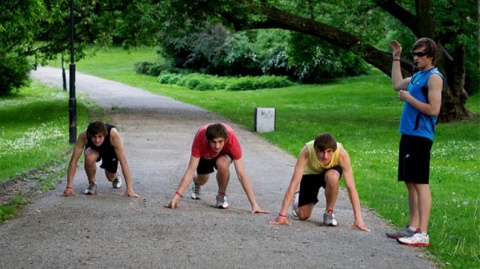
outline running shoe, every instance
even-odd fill
[[[418,229],[417,229],[414,234],[410,235],[410,236],[398,238],[397,241],[398,242],[402,244],[417,247],[428,247],[429,245],[429,238],[428,234],[424,234]]]
[[[222,196],[218,195],[216,197],[216,207],[218,208],[227,209],[229,206],[229,204],[226,196]]]
[[[112,187],[115,188],[120,188],[122,185],[122,178],[120,174],[119,174],[116,179],[115,178],[112,182]]]
[[[196,199],[197,200],[201,199],[201,187],[196,185],[193,182],[191,188],[191,193],[190,195],[192,199]]]
[[[330,212],[325,211],[323,215],[323,225],[326,226],[333,226],[333,227],[337,226],[337,221],[336,221],[334,213],[332,212],[328,213]]]
[[[84,192],[86,195],[96,195],[98,192],[96,183],[90,183],[88,187]]]
[[[296,210],[298,207],[299,195],[299,191],[296,191],[294,195],[294,199],[293,197],[291,208],[292,206],[292,211],[291,213],[294,218],[298,218],[298,215]]]
[[[386,232],[387,237],[394,239],[398,239],[404,237],[408,237],[414,234],[416,232],[408,225],[397,231],[391,232]]]

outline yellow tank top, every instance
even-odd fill
[[[339,157],[340,149],[342,148],[342,144],[337,142],[337,148],[335,152],[334,152],[331,160],[329,164],[324,166],[317,158],[315,149],[314,148],[314,140],[311,141],[305,144],[307,145],[309,156],[309,161],[306,167],[305,166],[304,175],[320,174],[324,172],[326,170],[339,165]]]

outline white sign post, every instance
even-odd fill
[[[255,131],[258,132],[269,132],[274,131],[275,125],[275,108],[255,108],[255,118],[254,122],[255,126]]]

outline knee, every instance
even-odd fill
[[[231,163],[230,159],[226,156],[222,156],[217,159],[216,164],[217,171],[224,172],[229,170],[230,163]]]
[[[86,150],[84,153],[85,165],[88,166],[95,165],[97,160],[99,156],[95,151],[90,150]]]
[[[300,212],[298,212],[297,216],[299,220],[304,221],[310,218],[311,214]]]
[[[327,187],[338,187],[339,185],[340,174],[335,170],[329,170],[325,175],[325,180]]]

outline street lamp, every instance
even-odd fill
[[[69,84],[70,88],[69,109],[69,142],[73,144],[76,142],[76,126],[77,128],[76,119],[76,114],[75,79],[75,74],[74,51],[74,25],[73,0],[70,0],[70,24],[71,28],[70,31],[71,37],[70,60],[71,60],[69,68]]]

